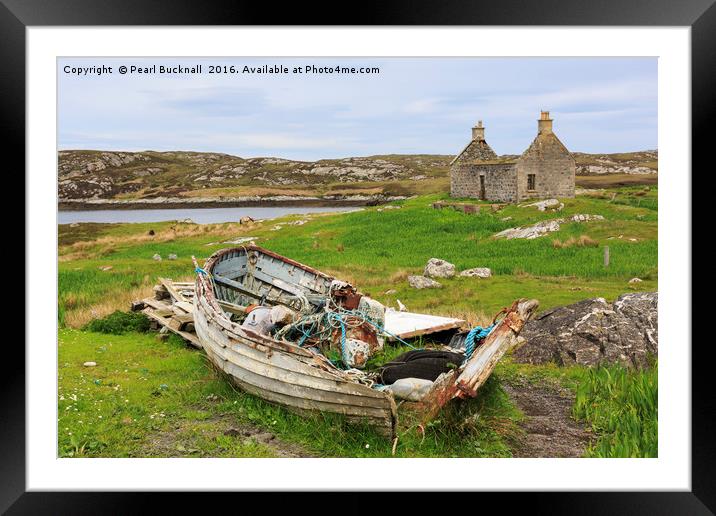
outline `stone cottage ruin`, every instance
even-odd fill
[[[451,197],[465,197],[502,202],[518,202],[526,199],[554,197],[575,197],[575,161],[571,154],[554,133],[548,111],[542,111],[538,124],[538,133],[532,143],[520,156],[498,157],[485,140],[485,129],[480,121],[472,130],[472,141],[451,161]]]

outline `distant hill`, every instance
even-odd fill
[[[243,158],[226,154],[177,151],[173,152],[126,152],[83,150],[58,151],[58,190],[60,202],[90,200],[146,200],[166,198],[191,200],[248,196],[328,197],[375,196],[397,196],[444,191],[449,187],[449,164],[454,156],[442,155],[384,155],[321,160],[310,162],[273,158]],[[577,173],[583,175],[612,174],[653,174],[657,172],[657,150],[619,154],[594,154],[574,153],[578,168]]]

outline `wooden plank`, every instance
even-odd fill
[[[244,315],[246,308],[245,306],[235,304],[224,301],[219,300],[218,303],[221,308],[229,312],[239,315]]]
[[[502,319],[489,334],[464,365],[438,377],[429,391],[420,403],[424,421],[432,420],[446,403],[455,398],[467,398],[476,396],[478,390],[491,374],[495,366],[505,353],[511,348],[525,323],[531,316],[538,306],[538,301],[522,299],[515,302]]]
[[[182,326],[182,322],[174,317],[170,317],[167,323],[167,327],[171,330],[176,332],[180,330]]]
[[[158,278],[161,283],[166,289],[169,293],[176,301],[187,302],[187,300],[173,285],[172,281],[168,279],[164,278]]]
[[[194,320],[194,316],[191,314],[183,314],[181,315],[176,315],[172,316],[179,321],[183,324],[191,322],[195,321]]]
[[[171,309],[171,304],[161,300],[157,300],[153,298],[146,298],[142,300],[148,307],[155,309]]]
[[[241,283],[235,281],[222,276],[214,275],[213,278],[216,283],[230,287],[248,296],[259,300],[262,296],[261,292],[257,292],[248,288]]]
[[[193,346],[199,349],[202,349],[201,343],[196,335],[191,333],[179,330],[172,330],[167,324],[169,319],[155,315],[154,311],[149,308],[145,308],[142,312],[149,317],[154,321],[158,323],[162,326],[166,327],[176,334],[180,336],[190,343]]]
[[[185,301],[180,301],[175,303],[175,307],[176,306],[182,309],[186,312],[189,313],[193,313],[194,307],[193,303]]]
[[[153,287],[154,297],[155,299],[160,300],[164,299],[169,298],[169,293],[163,285],[156,285]]]

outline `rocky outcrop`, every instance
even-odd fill
[[[642,151],[629,153],[607,154],[597,154],[573,153],[576,163],[576,174],[581,175],[622,174],[656,174],[658,171],[658,154],[657,150]]]
[[[498,238],[513,239],[533,239],[541,236],[547,233],[558,231],[563,220],[564,219],[554,219],[556,220],[542,221],[532,225],[524,227],[510,228],[495,234],[494,237]]]
[[[455,274],[455,265],[444,260],[436,258],[431,258],[426,265],[424,271],[424,276],[432,278],[452,278]]]
[[[541,221],[532,225],[523,227],[511,228],[499,232],[494,235],[495,238],[518,239],[532,239],[537,238],[551,232],[555,232],[559,230],[562,223],[566,223],[564,218],[552,219],[554,220]],[[599,220],[604,220],[604,217],[600,215],[584,214],[576,214],[565,220],[568,222],[585,222]]]
[[[119,194],[136,193],[133,197],[150,198],[165,196],[177,196],[184,192],[202,189],[247,186],[310,186],[340,183],[397,181],[402,180],[420,181],[432,178],[437,172],[447,174],[449,156],[411,156],[399,155],[329,159],[309,162],[275,158],[246,158],[218,153],[180,152],[119,152],[62,150],[58,154],[59,199],[64,200],[109,199],[116,198]]]
[[[587,299],[574,304],[556,308],[538,314],[526,324],[521,333],[526,342],[512,353],[515,361],[536,364],[552,362],[562,365],[578,365],[592,366],[603,364],[621,364],[628,367],[645,367],[649,365],[649,355],[658,355],[658,292],[622,294],[614,303],[608,303],[602,298]]]

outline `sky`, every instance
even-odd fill
[[[487,141],[498,154],[518,154],[525,150],[536,134],[539,110],[549,110],[559,139],[573,152],[607,153],[657,149],[657,58],[333,58],[58,58],[58,149],[142,150],[220,152],[243,157],[276,157],[303,160],[384,154],[456,154],[469,142],[472,126],[482,119]],[[202,74],[118,74],[119,66],[191,66],[203,64]],[[365,74],[304,73],[307,65],[322,67],[378,67],[381,73]],[[288,74],[241,73],[245,66],[254,67],[280,65],[290,69]],[[112,66],[112,73],[80,75],[71,69],[101,66]],[[237,73],[207,74],[209,65],[234,66]],[[303,73],[292,73],[295,67],[303,67]]]

